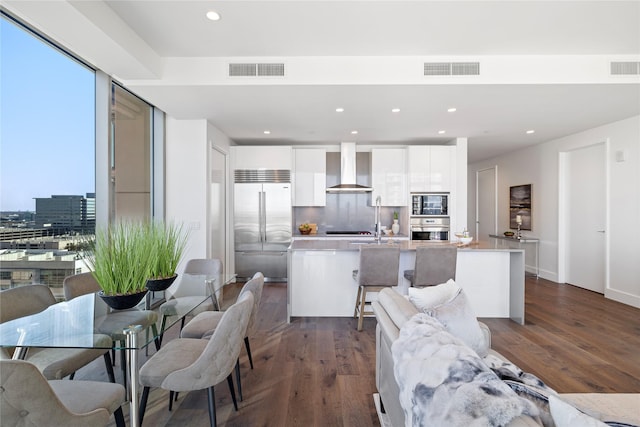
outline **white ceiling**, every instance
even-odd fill
[[[469,163],[640,114],[640,76],[610,76],[609,61],[640,61],[640,1],[492,1],[126,1],[3,1],[6,8],[120,81],[142,97],[178,119],[206,119],[238,143],[335,144],[347,140],[363,143],[442,143],[456,137],[468,137]],[[227,75],[228,62],[284,62],[285,77],[232,78]],[[480,76],[428,77],[421,74],[423,62],[480,62]],[[213,23],[203,15],[215,9],[223,18]],[[335,113],[336,106],[345,108],[345,113]],[[395,115],[390,110],[395,106],[402,110]],[[445,111],[455,105],[456,113]]]

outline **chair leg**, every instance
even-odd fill
[[[366,301],[366,295],[367,293],[366,288],[362,287],[360,306],[359,309],[359,314],[357,330],[362,332],[363,324],[364,312]]]
[[[152,330],[155,338],[154,339],[156,350],[157,352],[160,348],[161,344],[161,340],[155,323],[151,324]]]
[[[236,378],[238,386],[238,394],[241,402],[242,401],[243,401],[242,389],[240,372],[240,368],[239,359],[237,359],[236,366],[235,365]]]
[[[123,414],[122,407],[118,407],[114,412],[114,417],[116,424],[117,427],[126,427],[126,425]]]
[[[208,405],[209,411],[210,425],[211,427],[215,427],[217,424],[216,416],[215,399],[214,388],[213,386],[208,388]]]
[[[73,380],[75,375],[75,371],[73,372],[69,375],[69,379],[72,380]]]
[[[358,309],[360,301],[362,289],[362,286],[358,286],[358,291],[355,303],[354,313],[353,318],[357,318],[358,313]]]
[[[235,410],[238,411],[237,399],[236,398],[233,382],[232,374],[230,373],[227,379],[228,384],[231,395]]]
[[[109,351],[108,351],[104,353],[104,357],[106,369],[109,380],[111,383],[115,383],[115,377],[112,362]]]
[[[163,315],[158,342],[157,346],[161,346],[165,329],[167,315]]]
[[[116,362],[116,352],[115,347],[112,347],[111,352],[112,366],[115,366]]]
[[[146,386],[143,390],[139,407],[139,424],[141,427],[144,416],[148,399],[150,387]]]
[[[127,372],[126,351],[126,345],[124,341],[121,341],[121,345],[122,349],[120,350],[121,368],[122,373],[123,377],[123,385],[127,390]]]
[[[253,370],[254,368],[253,364],[251,351],[250,346],[249,339],[250,338],[246,337],[244,339],[245,346],[250,364],[251,369]]]

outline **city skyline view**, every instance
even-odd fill
[[[95,76],[92,70],[35,37],[4,17],[0,21],[0,38],[2,45],[0,52],[0,211],[35,211],[35,198],[47,198],[53,195],[83,195],[95,192]]]

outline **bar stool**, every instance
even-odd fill
[[[450,278],[455,280],[456,271],[457,253],[457,247],[453,246],[433,246],[425,245],[416,247],[416,256],[414,270],[404,270],[404,278],[408,279],[413,287],[419,287],[432,286],[447,282]]]
[[[365,311],[365,306],[371,303],[366,301],[367,293],[378,292],[384,288],[398,285],[398,277],[400,250],[398,245],[372,245],[364,245],[360,247],[359,269],[353,271],[353,278],[357,281],[359,286],[354,311],[354,318],[358,318],[357,330],[362,331],[364,315],[372,315],[374,311]]]

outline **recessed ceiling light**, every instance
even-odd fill
[[[535,130],[527,130],[526,132],[527,134],[531,134],[535,133]]]
[[[358,134],[358,131],[357,130],[353,130],[352,132],[351,130],[351,134],[355,134],[353,135]]]
[[[400,112],[400,109],[398,108],[394,108],[391,110],[393,113],[397,113]]]
[[[338,109],[337,107],[335,111],[340,113],[343,112],[344,112],[344,108],[339,107]]]
[[[209,11],[206,13],[206,17],[210,20],[215,21],[220,20],[221,17],[220,14],[214,11]]]
[[[457,110],[455,107],[451,107],[450,109],[449,107],[447,111],[450,112],[456,112]]]
[[[440,130],[439,129],[438,134],[443,134],[447,131],[443,130]]]
[[[264,130],[263,133],[267,135],[271,134],[271,131],[269,130]]]

